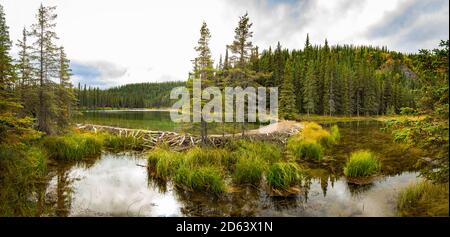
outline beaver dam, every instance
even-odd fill
[[[110,126],[89,124],[78,124],[76,128],[94,132],[105,132],[117,135],[117,136],[132,137],[138,139],[143,139],[145,147],[150,148],[157,146],[159,144],[165,144],[175,148],[183,148],[195,146],[201,144],[201,137],[197,135],[193,135],[188,133],[179,133],[171,131],[156,131],[141,129],[122,128]],[[282,121],[277,123],[263,126],[258,129],[248,130],[244,135],[246,139],[255,140],[262,140],[280,143],[286,143],[288,137],[299,132],[302,127],[301,123],[290,121]],[[242,133],[237,133],[235,134],[209,135],[207,143],[213,146],[222,146],[224,143],[234,139],[242,137]]]

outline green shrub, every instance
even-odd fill
[[[370,151],[366,151],[358,151],[352,153],[344,168],[344,174],[349,177],[364,177],[373,175],[377,173],[380,169],[380,163],[376,157]]]
[[[288,143],[288,149],[292,152],[296,159],[304,159],[302,158],[310,159],[319,160],[322,158],[323,154],[323,147],[318,143],[314,141],[306,140],[289,140]]]
[[[226,188],[225,182],[224,182],[221,171],[217,167],[209,166],[194,167],[194,168],[185,165],[181,165],[178,169],[174,178],[174,181],[176,185],[195,191],[200,191],[209,192],[215,194],[219,194],[224,192]]]
[[[240,157],[237,162],[235,168],[234,172],[233,177],[234,182],[242,184],[246,183],[247,184],[255,184],[255,185],[259,184],[263,176],[264,171],[267,169],[267,162],[259,158]]]
[[[290,186],[300,183],[302,177],[300,169],[296,163],[288,162],[278,162],[271,165],[267,173],[267,177],[266,177],[268,185],[274,189],[285,190],[289,189]]]
[[[97,137],[91,134],[73,134],[65,136],[51,136],[44,138],[43,144],[48,153],[50,157],[59,160],[70,161],[77,160],[81,160],[87,157],[90,157],[98,155],[101,153],[102,145],[102,141]]]
[[[408,107],[403,107],[401,108],[400,109],[400,114],[403,115],[417,115],[418,113],[418,111],[416,109]]]
[[[397,201],[397,209],[398,215],[403,216],[449,216],[448,204],[449,198],[448,200],[449,194],[448,183],[438,184],[434,184],[428,181],[423,181],[418,183],[412,184],[400,191]]]
[[[47,157],[45,152],[38,146],[18,144],[13,145],[7,144],[0,144],[0,216],[37,216],[39,209],[35,201],[29,198],[35,193],[40,192],[36,187],[37,182],[47,174]]]

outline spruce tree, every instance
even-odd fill
[[[16,113],[22,107],[14,92],[14,85],[16,78],[12,58],[9,53],[12,45],[9,35],[9,28],[6,23],[5,13],[2,5],[0,3],[0,145],[5,143],[12,144],[20,143],[23,138],[32,137],[39,135],[31,128],[33,120],[29,117],[19,118]]]
[[[205,21],[203,23],[200,30],[200,37],[198,41],[198,45],[194,48],[197,52],[197,56],[194,60],[194,75],[198,78],[193,78],[201,80],[201,89],[214,85],[213,70],[213,61],[211,57],[211,52],[209,47],[209,43],[211,36],[210,32]],[[200,128],[202,141],[202,145],[207,145],[207,124],[202,115]],[[200,113],[202,107],[205,102],[200,97],[200,102],[201,106],[200,111],[196,111]]]
[[[311,62],[311,64],[309,64],[305,80],[305,82],[303,94],[304,94],[303,101],[304,105],[303,106],[307,112],[308,116],[312,113],[315,113],[315,103],[316,105],[315,96],[316,92],[317,94],[316,87],[316,78],[315,73],[314,66]]]
[[[289,119],[294,119],[296,114],[297,114],[296,103],[296,98],[294,93],[293,76],[293,69],[291,59],[289,58],[286,63],[284,72],[284,76],[283,83],[281,88],[280,97],[280,115],[282,118]]]
[[[37,22],[32,25],[30,35],[36,39],[33,45],[32,59],[34,60],[37,66],[35,69],[36,71],[38,83],[38,100],[39,100],[37,112],[38,128],[39,130],[48,134],[53,134],[55,131],[55,123],[54,119],[57,111],[56,107],[55,98],[53,91],[54,84],[51,79],[58,77],[58,48],[55,44],[55,42],[58,38],[54,30],[56,26],[55,22],[57,15],[54,13],[55,7],[45,7],[41,4],[39,8],[36,17]]]
[[[60,47],[59,58],[59,84],[57,88],[57,107],[56,122],[58,127],[58,131],[64,131],[68,127],[74,110],[76,105],[76,98],[72,88],[72,85],[70,81],[71,71],[69,66],[70,62],[67,57],[64,51],[63,47]]]

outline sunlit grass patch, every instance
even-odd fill
[[[304,126],[299,135],[302,138],[305,140],[322,141],[320,140],[327,139],[330,135],[331,137],[330,133],[321,126],[319,124],[312,122],[306,122],[305,121]]]
[[[300,184],[302,177],[301,171],[296,163],[288,162],[278,162],[271,165],[267,173],[266,180],[267,178],[267,184],[272,188],[280,190],[286,190],[293,185]]]
[[[381,166],[380,163],[372,152],[364,150],[360,150],[362,151],[357,151],[352,153],[344,168],[344,174],[349,177],[365,177],[377,174],[379,171]]]
[[[92,134],[86,133],[79,134],[72,134],[64,136],[50,136],[43,139],[43,145],[47,151],[48,155],[52,158],[59,160],[70,161],[77,160],[81,160],[87,157],[90,157],[98,155],[101,153],[102,145],[102,140],[98,137]]]
[[[412,184],[403,189],[399,194],[397,201],[397,207],[398,215],[403,216],[449,216],[449,209],[448,203],[449,199],[449,194],[448,183],[440,184],[434,184],[429,181],[423,181],[418,183]]]

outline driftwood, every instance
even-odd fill
[[[164,144],[177,150],[183,150],[196,145],[201,144],[201,137],[187,133],[180,134],[175,132],[167,131],[157,131],[138,129],[132,129],[108,126],[89,124],[77,124],[78,129],[95,132],[106,132],[120,136],[131,137],[143,140],[143,146],[150,149],[158,145]],[[207,137],[207,144],[216,147],[221,147],[231,141],[239,138],[247,139],[252,141],[259,140],[267,141],[284,144],[287,142],[288,137],[299,132],[299,128],[293,128],[287,131],[267,133],[259,133],[254,130],[247,133],[243,138],[241,134],[211,135]]]

